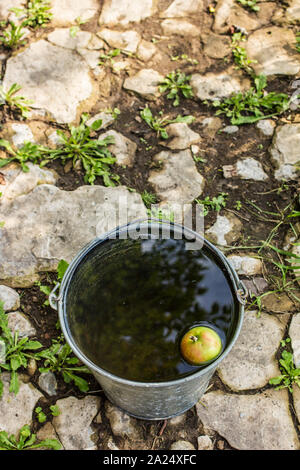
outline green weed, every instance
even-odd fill
[[[156,203],[157,202],[157,198],[155,194],[151,193],[150,193],[146,190],[145,189],[141,195],[143,201],[146,207],[150,207],[151,205]]]
[[[274,92],[266,93],[265,89],[267,85],[267,78],[263,74],[254,78],[254,84],[255,86],[244,92],[233,93],[229,98],[226,98],[222,101],[216,100],[211,103],[213,107],[218,108],[216,114],[216,115],[225,114],[230,120],[231,124],[238,125],[253,123],[259,120],[269,118],[273,116],[282,114],[284,112],[289,108],[290,100],[289,96],[284,93],[278,93]]]
[[[237,2],[241,4],[244,7],[251,10],[252,11],[257,12],[261,9],[260,8],[257,4],[257,0],[237,0]]]
[[[78,376],[77,373],[83,373],[90,374],[89,370],[85,365],[80,365],[80,361],[75,357],[73,356],[71,348],[67,343],[62,343],[63,339],[59,338],[58,340],[52,340],[52,345],[47,349],[45,349],[38,353],[37,360],[44,360],[44,367],[40,367],[39,370],[41,373],[50,371],[54,373],[58,373],[62,375],[63,380],[67,383],[74,382],[75,386],[77,386],[81,392],[87,392],[89,389],[88,382],[84,379]]]
[[[167,92],[167,99],[173,100],[173,106],[178,106],[180,102],[180,96],[183,96],[185,98],[192,98],[194,95],[191,87],[189,83],[191,76],[179,71],[173,71],[166,76],[164,80],[160,83],[159,90],[161,94]]]
[[[168,124],[175,123],[183,123],[190,124],[196,119],[191,115],[185,116],[178,115],[175,119],[171,119],[167,116],[163,117],[162,112],[159,113],[159,116],[153,116],[150,109],[147,105],[140,113],[142,118],[148,125],[152,129],[159,135],[164,139],[168,139],[168,134],[165,128]]]
[[[11,10],[18,16],[26,16],[26,19],[21,23],[25,26],[28,26],[33,28],[44,27],[51,21],[53,15],[50,11],[52,6],[48,0],[33,0],[27,2],[27,7],[23,8],[12,8]]]
[[[3,309],[3,302],[0,302],[0,331],[1,329],[0,339],[5,348],[5,362],[0,363],[0,369],[10,372],[10,384],[9,391],[17,394],[19,390],[19,385],[17,373],[18,369],[22,367],[27,367],[28,359],[32,358],[36,359],[37,355],[36,350],[42,348],[42,344],[38,341],[33,341],[26,337],[20,339],[17,331],[13,334],[8,325],[8,318]],[[3,389],[3,384],[0,379],[0,396],[2,395]]]
[[[15,111],[20,114],[25,120],[28,116],[30,111],[30,105],[33,104],[33,101],[28,99],[23,96],[15,94],[21,89],[21,86],[16,83],[14,83],[6,92],[3,87],[4,86],[0,86],[0,105],[9,108],[13,112]]]
[[[10,435],[5,431],[0,431],[0,450],[31,450],[41,448],[45,448],[55,450],[60,450],[62,447],[57,439],[47,439],[37,442],[36,438],[36,434],[31,433],[29,425],[24,425],[20,430],[18,439],[14,435]]]
[[[292,387],[294,383],[300,387],[300,368],[296,368],[293,361],[293,354],[285,349],[282,352],[281,357],[279,361],[281,374],[278,376],[270,379],[269,383],[276,386],[275,389],[276,390],[287,388],[293,394],[293,389]],[[287,342],[290,342],[290,337],[283,343],[280,344],[285,347]]]
[[[5,48],[10,49],[14,49],[18,47],[22,46],[27,42],[23,39],[25,34],[24,27],[26,26],[25,21],[18,25],[13,22],[14,21],[9,20],[5,25],[3,31],[0,32],[0,42]]]
[[[228,194],[223,192],[218,195],[213,197],[211,200],[209,196],[202,200],[200,199],[196,199],[195,202],[204,206],[203,211],[203,215],[206,216],[209,212],[211,210],[218,212],[224,207],[226,206],[226,200],[228,196]]]

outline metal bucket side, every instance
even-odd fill
[[[66,305],[66,299],[69,285],[76,268],[88,253],[98,244],[104,241],[117,231],[124,229],[133,224],[141,223],[146,221],[137,221],[118,228],[105,234],[100,238],[94,240],[81,250],[68,267],[60,287],[59,297],[52,296],[51,305],[58,310],[61,327],[66,340],[75,354],[91,371],[103,389],[108,398],[116,405],[129,414],[141,419],[154,420],[166,419],[181,414],[195,405],[207,389],[211,377],[220,363],[232,348],[240,332],[243,320],[244,310],[244,299],[245,289],[227,258],[216,247],[196,233],[188,229],[186,230],[203,240],[219,257],[225,266],[235,289],[239,307],[238,315],[235,330],[230,341],[218,359],[203,369],[187,377],[167,382],[155,382],[149,383],[132,381],[121,378],[102,369],[89,360],[80,350],[73,339],[68,327]],[[178,224],[172,223],[172,226],[183,228]]]

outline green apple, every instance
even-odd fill
[[[201,365],[216,358],[220,353],[222,349],[222,341],[218,333],[213,329],[206,326],[196,326],[189,330],[182,338],[180,344],[180,350],[183,357],[187,362],[193,365]]]

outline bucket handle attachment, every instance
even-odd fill
[[[236,293],[239,303],[242,303],[240,304],[245,305],[247,301],[248,291],[243,282],[239,280],[238,289],[237,287]]]
[[[48,299],[49,301],[50,306],[55,310],[57,310],[58,306],[59,297],[56,296],[55,293],[60,286],[60,283],[57,283],[51,292]]]

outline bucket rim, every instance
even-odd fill
[[[113,381],[124,385],[142,388],[164,388],[170,386],[179,385],[200,378],[209,372],[215,370],[220,362],[225,358],[232,348],[238,337],[242,326],[244,315],[244,299],[240,294],[241,290],[246,294],[246,288],[240,280],[235,270],[232,265],[222,252],[214,245],[198,233],[180,224],[174,222],[151,218],[147,219],[136,220],[115,228],[94,239],[83,247],[71,261],[63,277],[61,284],[56,286],[52,292],[59,286],[59,294],[55,301],[61,327],[65,339],[71,348],[76,357],[94,373],[98,376],[103,376]],[[179,228],[199,239],[205,245],[215,253],[223,263],[234,287],[236,298],[239,308],[237,313],[238,317],[234,333],[230,341],[221,354],[215,361],[203,368],[185,377],[173,380],[154,382],[145,382],[126,379],[107,371],[94,363],[81,351],[73,337],[70,330],[67,319],[66,304],[66,297],[69,285],[75,271],[84,258],[90,251],[98,245],[110,239],[113,234],[127,230],[129,226],[139,225],[144,223],[151,224],[155,223],[160,225],[167,224],[175,228]]]

